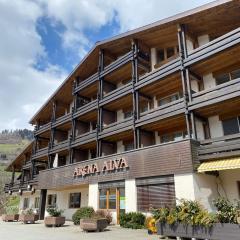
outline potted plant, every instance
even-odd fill
[[[19,217],[19,221],[23,222],[25,224],[29,223],[31,224],[35,223],[36,219],[35,213],[34,212],[32,208],[24,210],[23,210],[20,215]]]
[[[62,217],[63,210],[61,210],[56,207],[50,207],[46,209],[48,210],[47,211],[50,216],[48,216],[44,218],[44,222],[45,226],[50,227],[48,226],[55,227],[59,227],[63,225],[64,225],[65,221],[65,217],[63,215]]]
[[[92,231],[96,231],[100,232],[104,230],[108,225],[108,221],[107,218],[105,218],[96,214],[95,214],[89,218],[84,218],[80,219],[80,226],[82,230],[87,232]]]
[[[175,237],[186,238],[210,239],[226,240],[224,239],[239,240],[240,230],[239,226],[237,223],[239,204],[236,206],[227,200],[223,199],[218,199],[213,203],[217,209],[217,213],[210,213],[201,206],[197,201],[183,200],[180,201],[180,204],[172,208],[164,207],[154,211],[153,214],[154,217],[157,221],[157,233],[160,235]]]
[[[2,215],[2,220],[6,222],[14,221],[18,221],[19,217],[19,213],[18,215],[19,210],[17,206],[9,206],[5,208],[5,210],[6,214]]]

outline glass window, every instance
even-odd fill
[[[183,132],[177,132],[173,134],[174,141],[180,140],[184,138],[183,136]]]
[[[23,203],[23,208],[24,210],[28,208],[29,208],[29,198],[24,198]]]
[[[238,69],[236,70],[231,72],[231,79],[235,79],[240,78],[240,69]]]
[[[124,151],[129,151],[134,149],[134,145],[133,142],[127,142],[129,143],[124,143]]]
[[[58,161],[58,167],[66,165],[66,156],[59,156]]]
[[[52,195],[48,195],[47,203],[47,207],[56,207],[57,195],[55,194],[50,194]]]
[[[112,188],[114,189],[109,189],[109,209],[116,209],[116,188]]]
[[[145,102],[142,103],[140,109],[141,114],[142,113],[148,111],[149,107],[149,103],[145,101]]]
[[[164,51],[165,50],[161,49],[159,50],[158,50],[157,54],[158,62],[164,61],[165,57],[164,59]]]
[[[225,135],[229,135],[239,133],[239,123],[238,118],[234,118],[230,119],[222,121],[223,128],[224,134]]]
[[[174,56],[175,51],[174,53],[174,47],[169,47],[171,48],[167,48],[167,58],[169,58],[173,56]]]
[[[107,189],[100,189],[99,194],[99,208],[102,209],[107,209]]]
[[[172,141],[172,140],[171,136],[166,134],[167,135],[162,135],[161,138],[161,143],[164,143]]]
[[[133,113],[132,111],[126,111],[128,112],[124,112],[124,119],[126,119],[132,117]]]
[[[80,208],[81,202],[81,193],[70,193],[69,198],[69,208]]]
[[[222,74],[216,77],[216,81],[217,85],[219,85],[227,82],[230,81],[230,76],[227,72],[227,74]]]
[[[35,197],[34,204],[34,208],[38,209],[40,204],[40,197]]]

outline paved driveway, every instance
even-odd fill
[[[70,222],[66,222],[66,225],[64,227],[56,228],[46,228],[42,222],[30,225],[31,224],[23,224],[19,222],[10,222],[6,223],[0,220],[0,239],[3,240],[156,240],[160,238],[155,235],[148,235],[146,230],[138,230],[124,229],[117,226],[109,226],[107,230],[99,233],[95,232],[91,233],[86,233],[81,231],[80,227],[74,225]]]

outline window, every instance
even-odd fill
[[[40,204],[40,197],[35,197],[34,204],[34,208],[38,209]]]
[[[69,208],[80,208],[81,204],[81,193],[70,193],[69,198]]]
[[[158,106],[162,106],[166,104],[177,100],[180,99],[180,93],[175,93],[171,95],[164,98],[158,100]]]
[[[167,48],[167,58],[169,58],[173,56],[174,56],[175,53],[174,48],[175,47],[169,47],[171,48]]]
[[[56,207],[57,205],[56,206],[57,199],[57,195],[55,194],[50,194],[52,195],[48,195],[47,204],[48,207]]]
[[[66,165],[66,156],[59,156],[58,161],[58,167]]]
[[[164,61],[165,60],[164,53],[164,49],[160,49],[157,53],[158,62]]]
[[[150,102],[146,101],[142,102],[142,103],[140,107],[140,112],[142,113],[148,111],[150,108]]]
[[[24,198],[23,203],[23,208],[24,210],[28,208],[29,208],[29,198]]]
[[[230,76],[227,72],[227,74],[223,74],[216,77],[216,81],[217,85],[219,85],[227,82],[230,81]]]
[[[184,139],[187,137],[187,133],[184,131],[180,131],[176,132],[168,134],[163,135],[159,138],[161,138],[161,143],[166,143],[172,141],[176,141]]]
[[[126,119],[132,117],[133,113],[131,109],[130,111],[124,112],[124,119]]]
[[[142,211],[147,212],[152,208],[159,208],[165,206],[171,206],[175,205],[175,188],[174,183],[162,183],[158,184],[146,185],[137,186],[137,205],[138,211]]]
[[[120,210],[125,211],[125,191],[124,187],[111,187],[109,188],[103,188],[99,190],[99,208],[102,209],[113,210],[117,209],[118,206]],[[119,201],[118,203],[117,205],[117,201]]]
[[[238,69],[231,72],[222,74],[220,74],[214,78],[216,78],[216,84],[219,85],[235,79],[240,78],[240,69]]]
[[[239,118],[237,117],[234,118],[226,120],[223,120],[222,123],[224,135],[228,135],[235,134],[240,132],[239,127]]]
[[[124,151],[129,151],[134,149],[134,145],[133,142],[126,142],[128,143],[124,143]]]

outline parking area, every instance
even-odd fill
[[[45,240],[49,239],[54,240],[89,240],[129,240],[155,240],[160,238],[155,235],[148,235],[146,230],[140,230],[124,229],[118,226],[110,226],[103,232],[98,232],[86,233],[81,230],[79,226],[75,226],[70,222],[66,222],[65,227],[55,228],[48,228],[44,226],[43,222],[40,221],[34,224],[23,224],[19,222],[4,222],[0,220],[0,239],[5,240]]]

